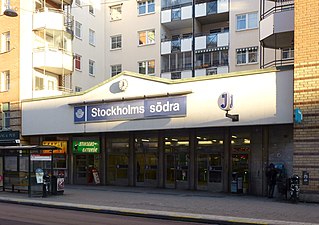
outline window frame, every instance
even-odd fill
[[[0,75],[1,75],[0,80],[0,92],[6,92],[10,90],[10,71],[8,70],[4,71],[2,71]]]
[[[122,49],[122,36],[120,33],[119,35],[115,35],[110,37],[110,43],[111,41],[110,45],[110,49],[113,50],[117,50]],[[114,39],[114,44],[116,45],[113,49],[113,41]],[[117,39],[120,38],[120,41]],[[118,44],[120,45],[118,48]]]
[[[4,102],[1,104],[2,120],[2,128],[10,128],[10,102]]]
[[[156,63],[155,65],[155,60],[147,60],[143,61],[139,61],[138,64],[138,71],[140,74],[151,75],[155,75],[156,72],[155,67]],[[149,72],[149,71],[151,67],[150,63],[154,64],[153,68],[154,72],[152,73]],[[143,68],[145,69],[145,73],[141,72],[141,68]],[[141,64],[145,64],[145,68],[144,66],[141,67]]]
[[[74,69],[78,71],[82,71],[82,56],[78,54],[74,54]],[[79,67],[78,69],[77,64],[78,62]]]
[[[9,52],[10,51],[11,41],[11,36],[10,31],[6,31],[1,34],[0,41],[1,41],[0,52],[1,53]]]
[[[90,59],[89,60],[89,75],[94,77],[95,75],[95,61]]]
[[[256,29],[258,28],[258,12],[251,12],[249,13],[245,13],[236,15],[236,31],[240,31]],[[253,21],[255,21],[252,25],[251,20],[251,16],[254,16],[256,20]],[[239,27],[239,22],[244,22],[244,27]]]
[[[96,38],[95,31],[91,29],[89,29],[89,44],[93,46],[96,46]]]
[[[116,4],[118,5],[113,5],[109,7],[110,9],[110,21],[117,21],[122,19],[122,4]],[[118,10],[117,11],[117,15],[113,15],[113,11],[114,13],[116,9],[120,9]]]
[[[153,0],[142,0],[137,2],[138,6],[137,4],[138,14],[139,16],[151,14],[155,13],[155,1]],[[143,4],[145,8],[145,12],[144,13],[140,13],[140,9],[142,4]],[[153,11],[150,11],[150,8],[152,9],[153,8]],[[152,6],[154,7],[150,7],[151,6]]]
[[[110,70],[111,73],[111,77],[113,77],[122,72],[122,64],[114,64],[116,65],[111,65],[111,69],[110,67],[111,71]],[[116,70],[113,70],[114,69]]]
[[[243,65],[247,65],[258,64],[258,47],[249,47],[241,49],[236,49],[236,65],[240,65],[239,66]],[[255,56],[256,61],[252,61],[252,54],[256,55]],[[241,56],[242,61],[239,64],[239,56]]]
[[[74,32],[74,36],[77,38],[82,40],[82,23],[78,22],[80,21],[75,21]],[[78,30],[79,34],[77,32]],[[77,26],[78,25],[80,26]]]
[[[155,44],[156,34],[155,29],[151,29],[149,30],[139,31],[138,33],[138,37],[139,43],[138,41],[138,46],[144,46],[151,45]],[[150,40],[150,35],[148,34],[150,34],[153,33],[154,35],[153,42],[151,38]],[[142,43],[141,41],[143,37],[145,37],[145,43]],[[146,34],[143,36],[140,34]]]
[[[94,17],[95,13],[95,9],[93,5],[91,4],[89,4],[88,8],[89,14],[93,15]]]

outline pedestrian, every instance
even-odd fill
[[[276,185],[277,177],[277,171],[273,163],[271,163],[268,168],[266,172],[267,181],[268,189],[268,198],[273,198],[274,190]]]

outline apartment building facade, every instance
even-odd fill
[[[51,95],[60,95],[70,90],[71,84],[71,76],[73,69],[73,57],[72,50],[73,24],[72,17],[69,12],[72,1],[49,0],[21,1],[9,1],[1,0],[0,28],[1,49],[0,58],[1,88],[0,93],[1,115],[1,130],[5,132],[15,131],[18,132],[21,130],[21,100],[29,98],[40,97]],[[17,13],[14,18],[3,14],[9,8]],[[16,140],[9,140],[15,142],[19,142],[20,138]]]

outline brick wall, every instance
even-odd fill
[[[294,108],[300,108],[303,113],[303,120],[301,124],[294,124],[294,173],[302,177],[302,171],[308,171],[310,178],[309,185],[301,185],[302,197],[306,200],[319,201],[319,31],[318,27],[319,21],[319,0],[295,0],[295,36],[294,41],[295,57],[294,80]]]

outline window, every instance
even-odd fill
[[[81,92],[82,90],[82,88],[78,86],[75,86],[75,92]]]
[[[89,44],[93,45],[94,47],[95,45],[95,31],[94,31],[90,29],[89,30]]]
[[[149,60],[151,61],[147,61],[139,62],[139,73],[142,74],[155,74],[155,60]]]
[[[5,72],[1,72],[0,83],[0,91],[3,92],[8,91],[10,88],[10,71],[3,71]]]
[[[89,5],[89,13],[93,15],[95,15],[94,9],[93,5]]]
[[[144,45],[151,44],[155,43],[155,30],[149,30],[147,31],[143,31],[139,32],[139,45]]]
[[[4,32],[6,33],[2,33],[1,36],[1,53],[10,51],[10,32]]]
[[[120,20],[122,19],[122,5],[115,5],[117,6],[112,6],[110,7],[110,11],[111,21]]]
[[[118,64],[120,65],[112,65],[111,68],[111,75],[112,77],[122,72],[122,65]]]
[[[141,15],[145,14],[154,13],[155,11],[155,5],[154,0],[150,0],[146,1],[139,1],[138,4],[138,14]]]
[[[95,74],[95,61],[91,60],[89,60],[89,75],[94,76]]]
[[[285,48],[287,49],[282,49],[282,59],[293,59],[294,57],[294,49],[292,48]]]
[[[122,40],[121,35],[119,35],[111,37],[111,48],[112,50],[116,49],[120,49],[122,46]]]
[[[253,13],[244,14],[238,15],[236,16],[237,24],[237,30],[241,30],[252,29],[257,28],[258,24],[258,20],[257,13],[255,12]]]
[[[171,77],[172,81],[174,79],[181,79],[181,72],[173,72],[171,73]]]
[[[35,89],[36,91],[41,90],[45,89],[44,88],[44,79],[39,77],[35,77]]]
[[[249,48],[237,49],[237,64],[248,64],[257,63],[258,61],[257,56],[258,58],[257,49],[258,51],[258,47],[251,47]]]
[[[81,6],[82,2],[81,4],[81,0],[75,0],[75,4],[79,6]]]
[[[75,21],[75,35],[76,37],[81,39],[82,37],[82,24],[77,21]]]
[[[10,103],[8,102],[4,103],[2,103],[2,128],[10,128]]]
[[[82,56],[75,54],[74,59],[74,65],[76,70],[81,70],[81,62]]]
[[[217,7],[218,3],[217,5],[217,0],[215,0],[207,2],[207,15],[212,14],[216,14],[217,12]]]

